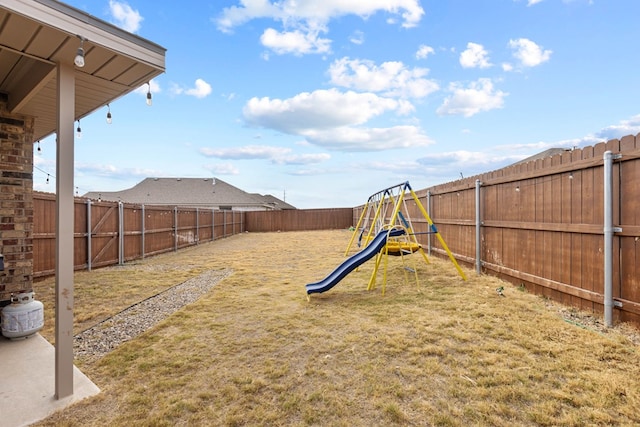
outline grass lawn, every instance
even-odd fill
[[[430,257],[431,265],[414,255],[405,260],[410,267],[415,261],[420,279],[419,287],[397,257],[390,257],[386,293],[381,295],[382,270],[376,290],[366,291],[374,261],[369,261],[325,294],[315,294],[307,301],[304,284],[322,279],[342,262],[351,233],[345,230],[311,232],[247,233],[123,266],[76,273],[76,333],[134,303],[209,270],[232,269],[233,273],[198,300],[100,359],[76,363],[103,391],[56,414],[37,425],[102,426],[250,425],[401,426],[640,425],[640,348],[622,326],[604,333],[574,321],[567,323],[550,302],[493,278],[466,271],[469,281],[461,280],[451,262]],[[53,340],[53,279],[36,284],[37,297],[47,306],[44,337]],[[504,285],[504,297],[495,291]]]

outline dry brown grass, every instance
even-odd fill
[[[198,301],[171,316],[157,326],[94,363],[84,363],[81,368],[103,390],[101,394],[77,404],[45,420],[41,425],[97,426],[252,425],[321,425],[344,426],[418,425],[631,425],[640,423],[640,348],[617,329],[604,333],[566,322],[546,301],[490,277],[468,273],[469,281],[462,282],[450,262],[431,258],[432,264],[418,263],[421,286],[406,281],[398,258],[392,258],[385,297],[378,289],[366,292],[372,261],[350,275],[329,292],[306,299],[304,284],[321,279],[340,263],[350,235],[348,231],[243,234],[194,248],[141,261],[135,265],[76,274],[78,330],[141,299],[210,269],[232,268],[235,272]],[[48,305],[46,287],[44,281],[38,295]],[[169,266],[156,274],[146,264]],[[505,285],[504,298],[495,290]],[[44,335],[52,336],[49,323]]]

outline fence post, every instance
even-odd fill
[[[426,202],[427,206],[426,207],[427,213],[431,219],[431,192],[429,189],[426,194]],[[431,235],[429,232],[427,235],[427,252],[430,257],[431,255],[432,244],[431,239]],[[427,225],[427,229],[429,229],[428,224]]]
[[[200,244],[199,243],[199,208],[196,207],[196,235],[195,239],[196,241],[196,245]]]
[[[621,232],[622,228],[613,226],[613,160],[621,158],[621,154],[613,155],[610,149],[603,154],[604,166],[604,225],[603,229],[604,237],[604,318],[606,327],[612,327],[613,325],[613,240],[614,232]]]
[[[174,205],[174,251],[178,251],[178,207]]]
[[[211,224],[212,232],[212,236],[211,241],[214,241],[215,239],[215,209],[213,208],[211,209],[211,213],[212,217],[211,220],[212,226]]]
[[[119,229],[118,232],[118,239],[119,243],[118,248],[118,261],[119,265],[124,265],[124,211],[123,204],[120,200],[118,203]]]
[[[87,203],[87,271],[92,271],[92,223],[91,212],[92,202],[89,198],[86,203]]]
[[[482,269],[481,244],[481,231],[482,221],[481,219],[480,194],[482,182],[478,178],[475,182],[475,192],[476,226],[476,273],[481,275]]]
[[[141,223],[141,256],[143,260],[145,257],[146,250],[145,245],[145,221],[146,217],[145,210],[145,204],[141,205],[141,216],[142,214]]]

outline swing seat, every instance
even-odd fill
[[[399,256],[405,254],[411,254],[421,249],[421,245],[417,243],[411,242],[389,241],[386,246],[387,254],[395,256]]]

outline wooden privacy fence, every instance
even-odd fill
[[[174,206],[149,206],[107,202],[98,202],[79,198],[75,200],[74,263],[76,270],[97,268],[117,264],[191,246],[241,233],[245,231],[261,232],[314,230],[348,228],[351,224],[352,208],[268,211],[245,211],[215,210],[207,208],[186,208]],[[33,269],[35,278],[55,275],[55,251],[56,203],[54,194],[34,193]]]
[[[244,212],[238,211],[215,210],[207,208],[185,208],[174,206],[155,206],[133,205],[114,202],[96,202],[77,198],[75,202],[74,257],[74,265],[78,270],[117,264],[165,252],[172,251],[240,233],[245,231]],[[34,193],[34,231],[33,236],[34,278],[55,274],[55,225],[56,207],[55,194]]]
[[[323,230],[349,228],[352,224],[353,208],[334,208],[332,209],[287,210],[271,211],[247,211],[245,215],[245,226],[247,231],[258,232],[286,231]]]
[[[608,324],[607,314],[617,320],[640,324],[640,137],[627,136],[619,140],[614,140],[581,149],[568,150],[561,154],[516,165],[477,176],[416,191],[422,203],[456,258],[479,271],[493,274],[565,304],[590,311],[603,312]],[[412,201],[406,200],[416,232],[429,231]],[[420,242],[438,254],[444,253],[437,241],[426,235],[418,235]],[[354,209],[354,222],[362,211],[361,207]]]

